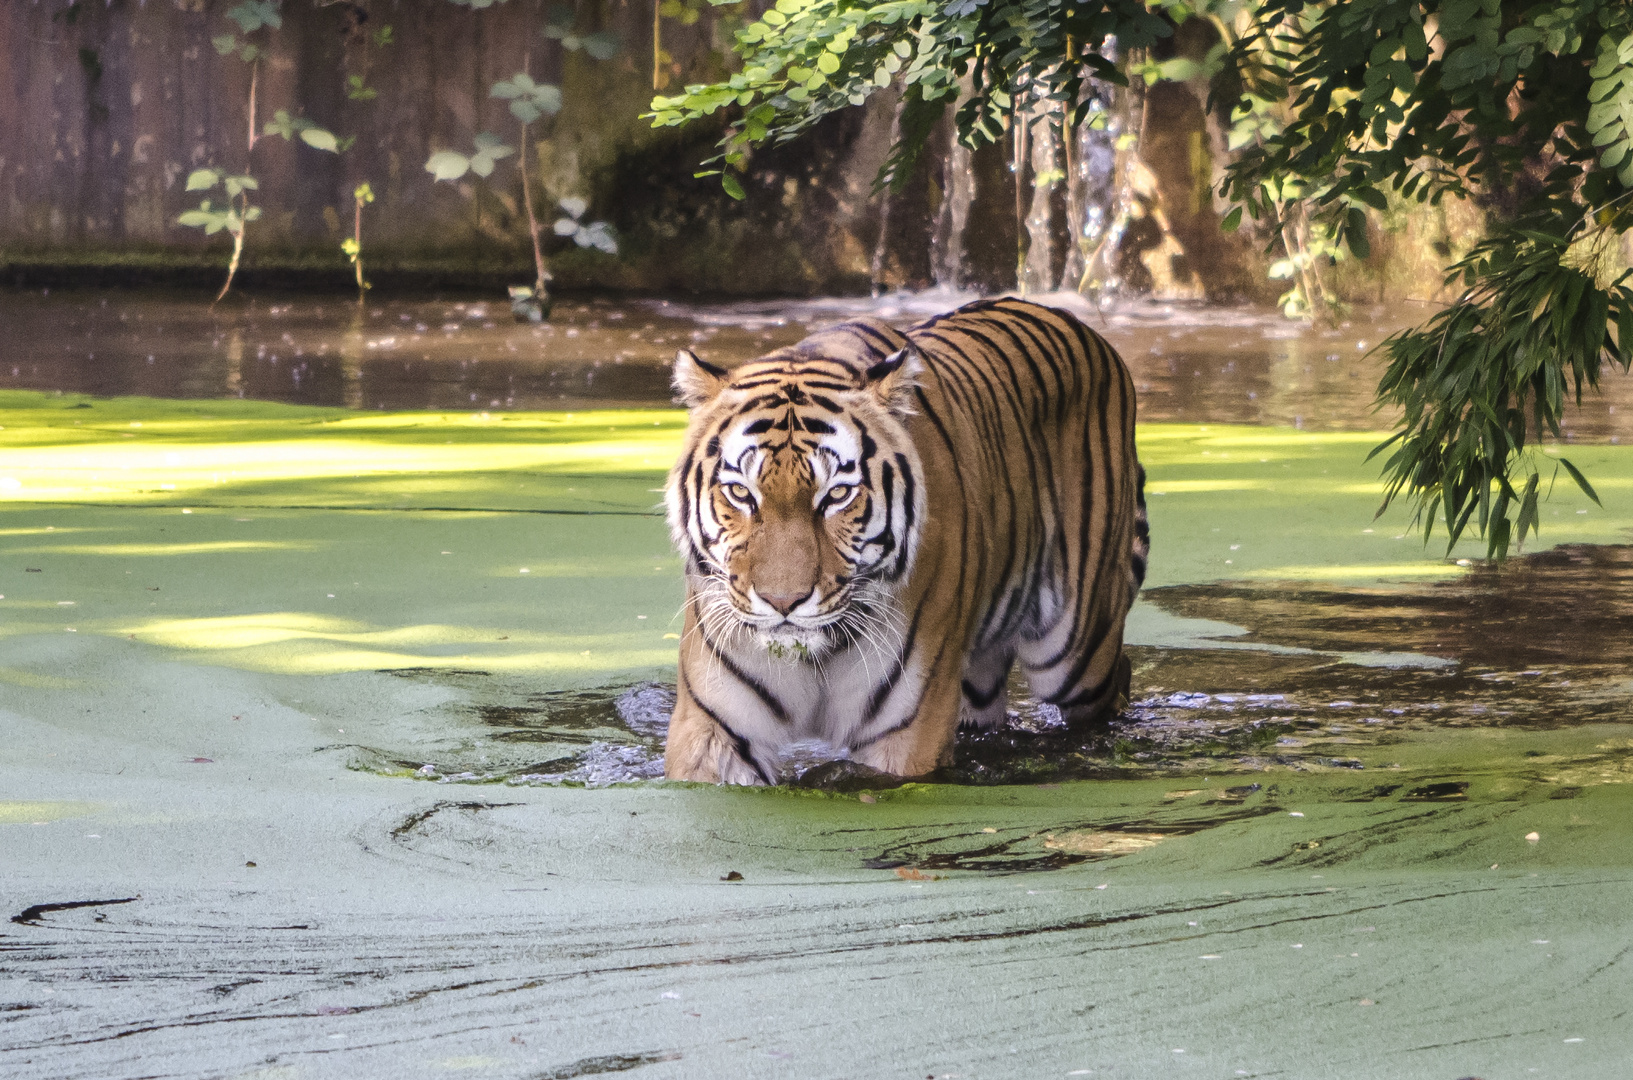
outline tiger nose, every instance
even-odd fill
[[[781,614],[786,615],[807,598],[810,593],[761,593],[757,591],[757,595]]]

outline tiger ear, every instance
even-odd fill
[[[898,416],[913,415],[912,406],[913,393],[919,383],[919,377],[925,370],[924,362],[916,349],[909,345],[870,367],[865,373],[866,387],[887,410]]]
[[[703,361],[688,349],[680,349],[676,354],[672,379],[672,384],[683,404],[691,409],[708,403],[717,396],[726,383],[728,374],[726,370]]]

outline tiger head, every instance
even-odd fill
[[[811,661],[852,643],[878,639],[890,597],[911,567],[925,515],[921,464],[905,424],[924,363],[910,345],[866,368],[807,352],[782,350],[728,372],[683,350],[677,355],[673,383],[691,413],[684,451],[668,478],[667,515],[676,546],[686,557],[697,617],[714,645],[751,642],[775,655]]]

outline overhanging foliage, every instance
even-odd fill
[[[1453,541],[1473,521],[1497,558],[1536,527],[1541,476],[1532,456],[1539,437],[1559,435],[1567,396],[1595,386],[1606,362],[1626,370],[1633,358],[1633,291],[1615,267],[1618,238],[1633,222],[1633,10],[1624,0],[1264,0],[1190,3],[1123,0],[781,0],[736,35],[743,68],[729,79],[653,100],[655,125],[681,124],[726,109],[732,116],[717,160],[727,192],[742,198],[739,170],[753,146],[796,138],[825,116],[895,83],[904,92],[899,136],[880,179],[903,180],[937,119],[955,100],[958,137],[969,146],[998,140],[1019,113],[1050,110],[1063,125],[1082,123],[1090,107],[1087,78],[1125,85],[1135,57],[1146,79],[1160,77],[1145,52],[1188,18],[1208,18],[1225,41],[1214,83],[1244,133],[1220,191],[1237,205],[1224,223],[1234,229],[1245,211],[1281,239],[1291,212],[1324,243],[1367,255],[1367,211],[1406,201],[1439,203],[1446,195],[1483,200],[1493,223],[1487,240],[1449,271],[1465,292],[1426,326],[1387,340],[1388,369],[1379,387],[1379,404],[1403,407],[1402,431],[1386,447],[1384,508],[1403,495],[1416,506],[1427,536],[1442,515]],[[1561,466],[1590,494],[1588,481],[1568,462]]]

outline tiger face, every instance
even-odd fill
[[[684,453],[670,475],[666,498],[671,531],[686,560],[698,621],[716,648],[752,644],[782,658],[811,661],[867,638],[883,606],[910,568],[924,514],[920,464],[904,422],[922,362],[909,347],[862,371],[836,359],[777,353],[728,373],[683,350],[675,362],[675,385],[692,412]]]

